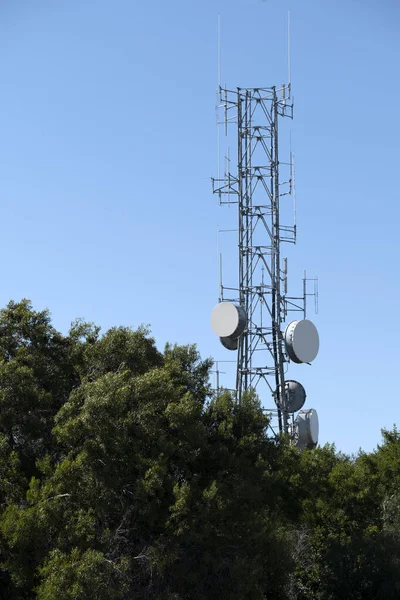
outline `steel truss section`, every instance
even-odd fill
[[[231,125],[235,126],[237,139],[237,164],[236,173],[226,172],[223,178],[213,179],[213,192],[219,195],[220,204],[237,204],[238,229],[238,280],[234,287],[224,287],[221,281],[221,300],[226,299],[226,291],[235,292],[235,300],[245,309],[248,324],[245,332],[239,339],[236,375],[236,391],[238,403],[247,389],[257,387],[261,380],[266,383],[275,400],[279,431],[289,432],[289,416],[286,405],[285,382],[285,364],[288,360],[281,327],[290,310],[305,312],[305,294],[300,298],[291,298],[286,295],[287,267],[281,268],[281,243],[296,243],[296,225],[282,225],[280,218],[280,205],[282,196],[293,194],[293,174],[292,155],[288,163],[279,163],[278,126],[281,118],[293,118],[293,105],[290,98],[290,85],[281,88],[239,88],[232,90],[220,88],[220,107],[224,115],[225,134]],[[288,174],[287,180],[280,183],[280,168],[283,164]]]

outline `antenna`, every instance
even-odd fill
[[[219,296],[221,300],[223,296],[223,291],[222,276],[223,278],[222,272],[223,274],[222,267],[222,253],[219,253]]]
[[[218,298],[220,303],[222,297],[221,290],[221,269],[220,260],[219,239],[219,227],[217,224],[217,250],[218,280]]]
[[[220,130],[218,120],[218,115],[219,113],[218,108],[221,86],[221,42],[220,19],[220,15],[218,15],[217,26],[217,83],[216,114],[217,136],[217,153],[218,169],[217,171],[218,175],[218,179],[220,179]]]
[[[220,129],[218,125],[218,111],[217,113],[217,155],[218,167],[217,171],[218,175],[218,181],[220,178]],[[219,202],[219,198],[218,197],[217,202]]]
[[[291,152],[291,162],[292,178],[293,200],[294,222],[294,243],[296,243],[297,239],[297,214],[296,193],[295,170],[295,156],[293,152]]]
[[[284,272],[283,270],[284,276],[284,280],[283,278],[284,284],[284,294],[287,295],[288,288],[287,285],[287,279],[288,269],[287,262],[287,258],[284,258]]]
[[[291,93],[291,57],[290,36],[290,8],[288,11],[288,64],[288,98],[290,101]]]
[[[318,277],[316,276],[313,278],[307,278],[307,274],[304,270],[303,285],[303,290],[304,312],[304,318],[306,318],[307,298],[309,296],[314,296],[314,310],[315,314],[318,314]],[[309,281],[313,282],[314,286],[313,292],[307,292],[307,282]]]
[[[221,371],[219,365],[220,361],[215,361],[215,370],[210,371],[216,375],[216,387],[217,395],[218,395],[221,389],[220,382],[220,375],[226,373],[225,371]],[[226,361],[222,361],[223,362],[228,362]]]
[[[315,276],[314,281],[314,289],[315,309],[315,314],[318,314],[319,308],[319,285],[318,276]]]
[[[222,266],[220,254],[220,298],[211,315],[211,326],[226,351],[237,352],[236,369],[236,398],[239,405],[246,390],[256,389],[260,397],[272,396],[274,408],[268,410],[274,420],[269,425],[276,435],[288,433],[299,448],[316,446],[318,435],[318,420],[314,409],[302,411],[296,419],[291,415],[304,406],[305,392],[300,383],[286,377],[288,370],[302,364],[309,364],[316,358],[319,348],[319,335],[314,325],[306,316],[307,284],[307,277],[304,273],[302,294],[297,297],[288,297],[287,258],[281,259],[282,243],[296,243],[296,194],[294,156],[290,143],[289,162],[280,159],[279,145],[281,123],[293,118],[293,97],[291,93],[290,10],[288,16],[288,84],[260,88],[220,87],[220,107],[224,111],[225,142],[225,155],[224,171],[218,179],[212,179],[213,191],[219,195],[221,205],[237,204],[237,228],[219,231],[237,231],[237,236],[231,247],[237,258],[237,276],[232,268],[225,269],[224,277],[233,278],[232,282],[222,282]],[[287,195],[293,195],[294,223],[286,226],[284,219],[286,208],[282,198]],[[220,22],[218,20],[218,77],[220,81]],[[233,138],[236,148],[235,159],[230,157],[229,148]],[[288,314],[294,312],[301,316],[285,325]]]
[[[218,40],[217,44],[218,58],[217,70],[218,74],[218,93],[220,92],[221,86],[221,29],[220,24],[221,26],[221,19],[219,14],[218,16],[218,21],[217,30]]]

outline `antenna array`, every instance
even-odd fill
[[[233,90],[219,86],[219,103],[217,107],[217,124],[223,125],[226,137],[233,127],[237,148],[236,166],[232,172],[230,154],[225,156],[224,174],[212,179],[213,191],[218,196],[220,205],[237,205],[237,221],[238,275],[235,281],[226,286],[222,279],[222,261],[220,267],[219,303],[214,309],[211,320],[212,326],[226,349],[237,351],[236,376],[236,401],[241,402],[244,392],[251,388],[268,389],[274,400],[274,408],[269,412],[276,417],[278,431],[291,434],[298,446],[309,446],[316,443],[314,438],[318,423],[315,411],[302,411],[295,420],[292,408],[297,407],[305,389],[295,381],[285,382],[285,374],[290,361],[297,363],[311,362],[317,354],[319,345],[318,334],[313,324],[306,320],[307,296],[314,295],[317,308],[317,279],[313,280],[315,289],[311,295],[307,290],[308,276],[304,275],[302,296],[294,297],[288,295],[288,259],[280,257],[282,244],[295,244],[297,235],[294,172],[294,158],[290,147],[288,162],[281,162],[279,155],[279,124],[282,119],[293,119],[293,101],[290,82],[277,88],[237,88]],[[293,215],[290,223],[283,222],[288,212],[288,197],[292,197]],[[300,320],[292,321],[284,331],[283,326],[289,314],[296,312]],[[218,79],[220,79],[220,63],[218,59]],[[293,403],[294,394],[298,400]],[[288,70],[290,79],[290,60]]]

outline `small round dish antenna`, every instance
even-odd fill
[[[215,334],[222,338],[230,337],[231,338],[237,338],[244,332],[246,325],[246,315],[244,310],[242,307],[230,302],[222,302],[217,304],[213,310],[211,316],[211,326]]]
[[[238,346],[238,338],[228,337],[220,337],[220,341],[223,346],[227,349],[230,350],[237,350]]]
[[[291,432],[292,437],[296,445],[300,450],[305,449],[311,449],[315,448],[318,442],[319,430],[319,422],[317,413],[315,409],[301,410],[296,418],[293,426]]]
[[[304,388],[299,382],[292,380],[287,380],[285,383],[286,396],[287,404],[287,409],[289,413],[293,413],[299,411],[303,406],[305,402],[306,398],[306,393]]]
[[[301,320],[293,321],[287,325],[284,335],[285,346],[290,359],[296,363],[309,363],[313,361],[317,355],[319,350],[319,339],[318,332],[315,326],[311,321],[305,319]]]

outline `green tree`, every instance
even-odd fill
[[[304,599],[312,597],[320,599],[343,598],[365,600],[398,598],[400,590],[399,562],[400,542],[397,526],[397,501],[399,437],[395,428],[392,432],[383,432],[384,442],[376,451],[368,454],[360,452],[357,457],[348,457],[336,452],[332,446],[302,453],[295,479],[297,494],[303,498],[303,511],[295,532],[294,558],[296,562],[296,569],[291,579],[293,598]]]
[[[36,312],[26,299],[0,310],[0,583],[0,600],[50,599],[137,600],[279,600],[392,599],[400,597],[400,435],[397,430],[383,431],[383,443],[373,452],[350,457],[338,453],[332,445],[300,453],[284,437],[277,443],[268,436],[268,421],[254,392],[247,393],[239,407],[229,392],[212,395],[209,384],[211,361],[201,359],[195,346],[167,345],[161,353],[146,328],[114,327],[101,336],[99,327],[81,320],[75,321],[66,337],[53,328],[48,311]]]
[[[40,345],[25,344],[32,356],[29,364],[41,364],[43,353],[53,367],[50,386],[45,368],[31,371],[27,382],[39,392],[35,402],[26,400],[32,410],[30,436],[16,437],[21,449],[14,459],[19,460],[35,440],[34,466],[26,472],[17,462],[15,478],[24,476],[19,485],[23,493],[6,501],[0,522],[3,539],[3,566],[13,581],[15,597],[25,597],[35,588],[38,598],[69,597],[202,598],[229,598],[236,594],[244,598],[283,597],[288,554],[286,534],[280,520],[286,502],[281,470],[277,468],[281,451],[267,436],[268,421],[254,395],[248,394],[239,408],[227,392],[211,400],[208,380],[211,362],[201,360],[194,346],[167,346],[163,354],[158,352],[146,329],[113,328],[102,337],[95,326],[76,321],[66,339],[52,329],[47,311],[38,320],[43,330]],[[42,429],[35,424],[42,407],[40,392],[45,389],[50,410]],[[26,303],[13,309],[26,311],[25,320],[35,326],[32,308]],[[25,382],[15,391],[17,399],[31,388]],[[23,360],[15,346],[13,360]],[[52,342],[56,351],[43,352]],[[20,373],[14,369],[14,380],[19,381]],[[64,385],[62,396],[56,378]]]

